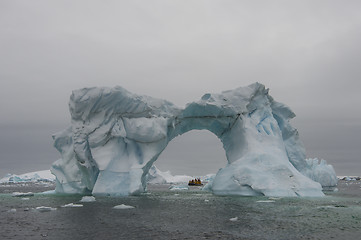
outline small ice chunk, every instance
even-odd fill
[[[29,200],[29,198],[24,198],[26,197],[20,199],[24,200]]]
[[[272,200],[280,200],[282,198],[278,197],[270,197],[267,199]]]
[[[179,185],[173,185],[168,188],[172,191],[185,190],[189,190],[189,189],[188,185],[181,184]]]
[[[82,202],[95,202],[96,201],[94,196],[83,196],[81,200],[79,201]]]
[[[62,206],[60,206],[64,208],[69,207],[83,207],[83,205],[82,204],[78,204],[71,203],[67,204]]]
[[[259,203],[272,203],[276,201],[273,200],[260,200],[255,202]]]
[[[238,220],[238,217],[235,217],[233,218],[228,219],[233,222]]]
[[[11,209],[7,212],[13,212],[13,213],[17,211],[16,209]]]
[[[40,212],[47,212],[57,210],[57,208],[48,207],[44,206],[39,206],[41,207],[36,207],[35,209]]]
[[[115,206],[112,208],[117,209],[131,209],[136,207],[128,205],[122,204],[120,205]]]
[[[12,195],[14,197],[23,197],[34,196],[34,193],[30,192],[25,193],[21,192],[13,192]]]
[[[209,202],[209,200],[207,199],[203,200],[206,202]]]

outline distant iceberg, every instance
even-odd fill
[[[331,186],[337,184],[337,178],[333,168],[324,161],[306,160],[305,150],[296,129],[288,121],[296,116],[289,107],[274,100],[269,94],[265,86],[259,83],[216,94],[207,93],[199,101],[190,103],[183,109],[167,101],[131,93],[121,87],[107,88],[86,88],[74,91],[70,98],[71,126],[53,136],[55,148],[60,152],[61,158],[52,165],[51,171],[56,177],[56,191],[62,193],[82,193],[100,195],[123,196],[145,192],[149,172],[153,164],[172,139],[191,130],[208,130],[217,136],[223,144],[228,164],[218,171],[211,184],[207,188],[215,194],[223,195],[270,196],[323,196],[322,186]]]
[[[7,174],[4,178],[0,179],[0,183],[19,183],[38,182],[54,182],[55,180],[55,176],[49,171],[51,170],[41,170],[43,171],[39,171],[31,172],[19,175],[13,174]]]
[[[192,176],[182,175],[177,175],[173,176],[170,171],[163,172],[158,169],[154,164],[150,169],[147,176],[147,183],[154,184],[176,183],[188,182],[189,180],[193,178]]]
[[[20,183],[51,182],[55,182],[55,177],[50,170],[41,170],[43,171],[38,171],[26,173],[19,175],[11,174],[7,174],[4,178],[0,179],[0,183]],[[164,171],[159,170],[154,164],[150,169],[147,176],[147,183],[154,184],[182,183],[187,182],[194,177],[185,175],[172,175],[170,171]],[[209,175],[200,178],[203,179],[207,180],[209,176]]]

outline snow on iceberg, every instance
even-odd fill
[[[335,185],[337,179],[332,167],[322,162],[317,164],[306,161],[305,150],[299,138],[297,131],[288,121],[296,115],[287,106],[274,100],[262,84],[255,83],[248,86],[216,94],[207,93],[199,101],[190,103],[183,109],[179,108],[167,101],[133,94],[120,87],[110,88],[86,88],[73,91],[70,100],[71,126],[63,131],[54,135],[54,145],[62,157],[54,163],[51,170],[56,177],[56,191],[62,193],[81,193],[85,194],[121,196],[145,192],[148,172],[153,164],[172,139],[191,130],[208,130],[216,135],[222,142],[228,162],[226,166],[218,171],[209,189],[215,194],[224,195],[237,195],[296,196],[323,196],[321,184],[325,186]]]

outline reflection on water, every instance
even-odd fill
[[[83,207],[71,208],[61,208],[62,204],[79,203],[81,195],[64,196],[44,195],[36,195],[26,200],[13,197],[9,194],[5,193],[6,187],[0,187],[0,239],[203,239],[342,239],[358,239],[361,233],[361,196],[360,181],[348,182],[341,181],[338,187],[340,191],[327,193],[325,198],[278,198],[256,197],[220,197],[194,188],[189,191],[169,191],[167,185],[148,186],[149,193],[138,196],[125,197],[121,198],[97,197],[95,202],[85,202]],[[33,209],[40,206],[46,206],[58,209],[52,211],[40,212]],[[123,204],[133,206],[133,209],[113,209],[114,206]],[[35,191],[30,185],[20,191]]]

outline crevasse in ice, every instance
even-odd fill
[[[63,131],[54,135],[54,145],[61,154],[61,158],[54,163],[51,170],[56,177],[56,191],[62,193],[91,193],[95,195],[121,196],[140,193],[146,191],[147,173],[170,141],[177,136],[192,130],[208,130],[216,135],[222,142],[228,162],[226,166],[219,170],[208,189],[219,195],[242,195],[291,196],[323,196],[321,184],[325,186],[333,186],[338,182],[332,166],[312,160],[306,161],[305,150],[299,138],[297,130],[290,125],[289,120],[296,115],[285,105],[276,101],[268,94],[268,90],[261,83],[255,83],[248,86],[216,94],[207,93],[199,101],[190,103],[183,109],[179,108],[167,101],[133,94],[121,87],[107,88],[86,88],[73,91],[70,100],[71,126]]]

